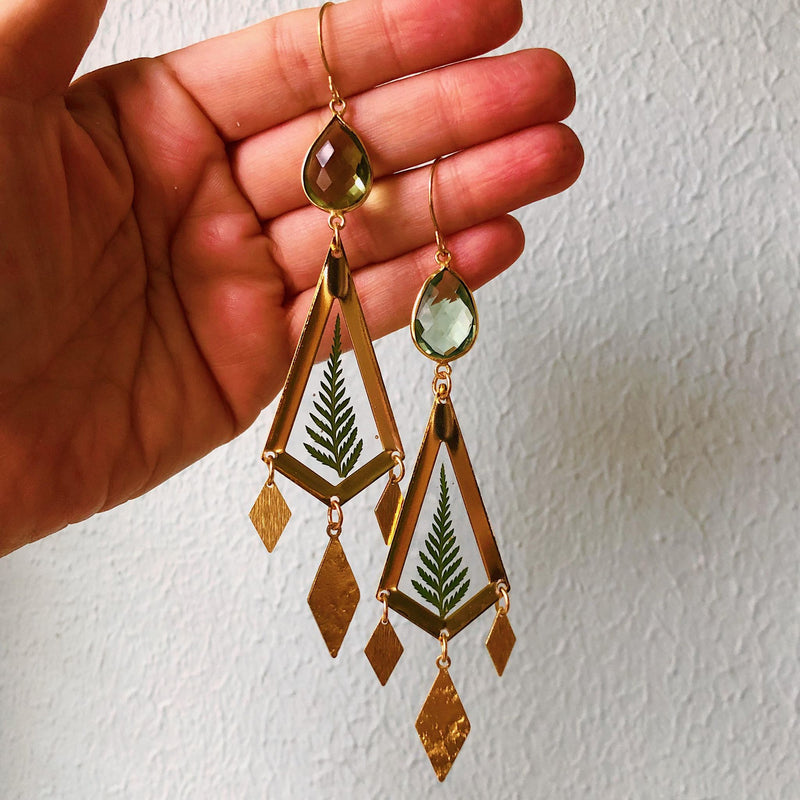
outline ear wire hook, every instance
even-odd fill
[[[330,107],[333,113],[340,115],[345,111],[346,103],[336,86],[328,60],[324,49],[323,26],[325,12],[328,7],[335,4],[329,1],[324,3],[320,8],[319,12],[317,29],[319,50],[322,62],[328,77],[328,82],[332,97]]]
[[[440,155],[432,162],[429,178],[428,194],[429,210],[434,230],[437,247],[437,251],[435,257],[436,262],[441,266],[447,266],[450,262],[451,258],[451,254],[446,245],[445,237],[440,228],[436,217],[434,203],[434,180],[437,167],[442,158]]]

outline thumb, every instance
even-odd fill
[[[65,92],[96,30],[107,0],[3,0],[0,9],[0,95],[32,99],[38,99],[49,94]]]

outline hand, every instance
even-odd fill
[[[248,29],[154,59],[116,65],[69,83],[105,5],[101,0],[6,0],[0,14],[0,209],[0,554],[140,494],[245,429],[281,388],[330,237],[324,213],[308,205],[298,179],[304,153],[329,118],[327,78],[316,48],[316,9],[286,14]],[[581,171],[582,151],[574,134],[558,122],[571,112],[575,92],[569,69],[556,54],[539,50],[454,64],[500,45],[518,30],[520,0],[353,0],[327,10],[325,47],[340,90],[348,100],[347,119],[370,151],[377,182],[367,205],[348,216],[347,250],[371,332],[378,337],[406,323],[417,290],[430,270],[432,234],[426,202],[427,171],[404,171],[447,152],[462,151],[439,166],[436,210],[463,275],[473,289],[510,265],[523,249],[523,232],[507,212],[568,187]]]

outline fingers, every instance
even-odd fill
[[[461,150],[539,123],[560,121],[571,112],[575,98],[574,80],[564,60],[550,50],[530,50],[499,57],[465,62],[382,86],[350,101],[346,120],[358,133],[370,154],[375,178],[427,162],[438,155]],[[299,179],[300,168],[306,151],[331,116],[326,108],[245,140],[230,150],[235,177],[262,220],[271,218],[307,203]]]
[[[319,53],[317,39],[317,8],[279,16],[240,32],[213,39],[163,57],[183,85],[194,97],[226,140],[235,141],[281,123],[329,102],[327,78]],[[499,46],[515,33],[521,22],[521,0],[438,0],[426,2],[415,0],[352,0],[328,8],[325,15],[324,40],[326,54],[339,89],[345,98],[392,79],[477,55]]]
[[[582,167],[583,155],[579,141],[570,129],[560,123],[537,126],[470,149],[450,157],[441,163],[437,171],[435,206],[438,221],[445,233],[460,231],[486,222],[527,204],[564,190],[576,180]],[[343,236],[351,267],[356,270],[362,265],[389,261],[433,241],[433,230],[427,203],[428,168],[397,174],[377,182],[366,204],[348,216]],[[331,235],[322,212],[311,206],[281,216],[266,227],[273,246],[273,256],[283,267],[288,297],[314,286],[321,266],[321,259]],[[456,259],[463,255],[454,249]]]
[[[4,0],[0,13],[0,95],[36,100],[52,93],[61,93],[67,88],[82,57],[96,31],[99,20],[105,6],[105,0]]]
[[[358,271],[353,278],[372,338],[378,338],[409,324],[414,301],[425,279],[437,269],[433,257],[434,247],[426,246],[385,262]],[[455,235],[448,240],[448,246],[454,254],[453,266],[473,291],[513,264],[521,253],[524,246],[524,234],[518,222],[510,217],[501,217]],[[314,290],[309,288],[294,299],[288,310],[291,340],[295,342],[299,338]]]

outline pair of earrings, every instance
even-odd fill
[[[326,2],[318,14],[319,53],[329,78],[331,119],[307,153],[302,172],[303,188],[310,202],[327,213],[332,236],[307,318],[285,384],[262,457],[268,468],[267,480],[249,515],[267,550],[272,553],[291,513],[275,482],[275,471],[282,473],[326,505],[328,543],[307,600],[331,656],[336,657],[361,596],[340,540],[344,503],[388,473],[388,482],[374,511],[389,551],[376,596],[384,610],[364,651],[381,683],[385,684],[404,650],[389,620],[389,608],[439,640],[438,674],[416,721],[416,728],[439,781],[445,779],[469,732],[470,724],[450,674],[449,640],[494,604],[497,612],[486,645],[500,676],[516,640],[508,620],[509,584],[463,439],[451,398],[451,362],[471,350],[479,329],[473,294],[455,271],[434,211],[434,186],[437,158],[430,170],[428,201],[436,238],[435,270],[421,288],[412,313],[411,333],[416,349],[435,362],[432,410],[404,500],[399,485],[404,476],[404,453],[341,239],[347,214],[365,202],[372,186],[372,170],[364,145],[344,120],[347,104],[335,85],[322,42]],[[370,455],[359,432],[358,403],[351,399],[343,341],[343,322],[350,340],[366,396],[360,415],[373,417],[380,449]],[[313,366],[324,353],[329,353],[317,391],[306,397]],[[302,447],[290,440],[300,418]],[[452,487],[459,489],[463,505],[453,504]],[[461,537],[465,528],[471,528],[474,537]],[[486,582],[475,592],[482,571]]]

